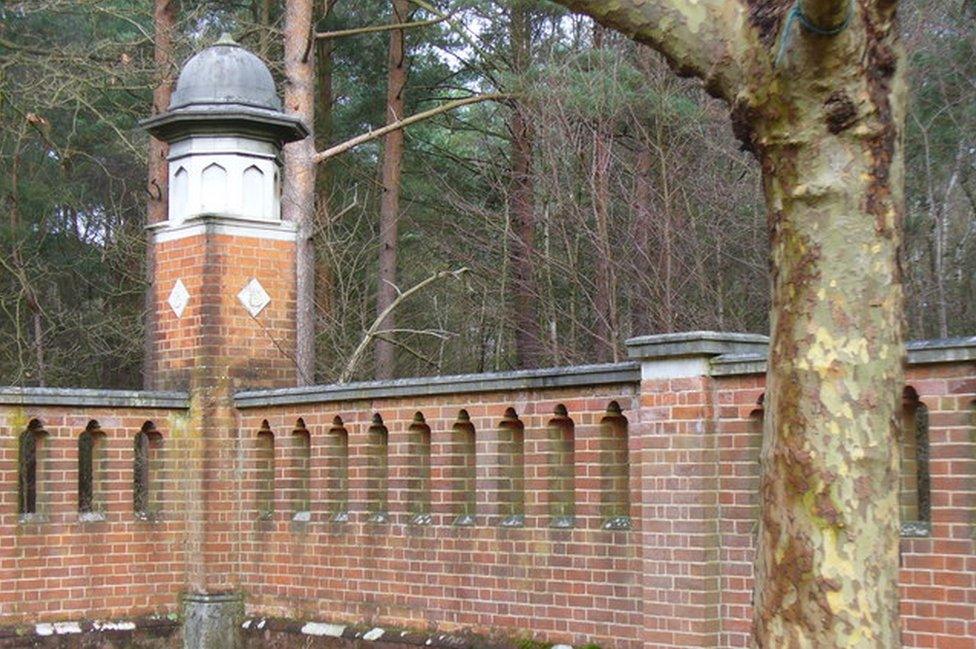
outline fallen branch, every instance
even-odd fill
[[[458,281],[470,269],[463,267],[456,270],[441,271],[432,275],[405,291],[399,293],[391,304],[381,312],[366,332],[363,338],[351,356],[345,368],[337,381],[338,384],[346,383],[353,374],[362,356],[374,338],[380,337],[384,332],[380,328],[385,320],[402,302],[431,284],[447,277],[451,277]]]

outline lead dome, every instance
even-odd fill
[[[175,110],[182,108],[221,105],[239,105],[279,112],[281,105],[271,73],[261,59],[234,41],[230,36],[225,34],[213,45],[192,56],[184,65],[179,75],[169,108]]]

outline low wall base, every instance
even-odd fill
[[[93,621],[66,622],[0,627],[0,649],[30,648],[45,649],[179,649],[181,644],[180,624],[174,619],[155,617],[108,622]]]
[[[448,633],[396,627],[367,625],[350,625],[312,621],[299,621],[282,618],[250,618],[242,624],[245,649],[292,649],[296,647],[307,649],[409,649],[413,648],[430,649],[574,649],[568,645],[549,642],[531,637],[528,631],[524,635],[490,637],[466,631]],[[584,649],[601,649],[597,644],[587,644]]]

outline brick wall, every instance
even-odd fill
[[[97,406],[25,397],[25,405],[0,407],[0,627],[21,622],[130,617],[177,612],[182,590],[241,590],[250,616],[481,632],[501,639],[529,636],[554,642],[625,648],[748,647],[764,381],[760,358],[705,361],[708,375],[663,379],[632,364],[611,367],[612,378],[589,381],[583,367],[547,373],[407,381],[385,384],[210,395],[210,405],[154,405],[151,393]],[[902,543],[903,624],[905,647],[976,647],[976,362],[913,362],[906,380],[927,414],[930,520],[907,526]],[[137,517],[133,511],[134,437],[146,421],[154,421],[162,441],[163,496],[158,517]],[[33,418],[42,423],[38,517],[17,515],[17,439]],[[97,419],[104,459],[95,496],[105,520],[83,521],[78,512],[78,438]],[[909,466],[924,464],[926,452],[918,447]],[[918,479],[902,481],[909,496]]]
[[[276,450],[293,443],[296,420],[302,419],[311,439],[311,520],[296,520],[289,489],[295,482],[293,458],[283,451],[276,456],[276,510],[270,518],[262,513],[260,488],[245,495],[245,515],[241,522],[241,586],[248,594],[248,614],[456,629],[465,628],[626,648],[642,646],[641,571],[638,482],[634,478],[628,492],[632,529],[604,530],[612,510],[603,506],[601,486],[613,483],[600,461],[612,446],[607,440],[621,427],[609,424],[635,416],[636,385],[355,401],[241,410],[241,441],[252,461],[247,483],[258,484],[268,465],[258,461],[270,429]],[[344,464],[334,456],[344,445],[333,443],[338,417],[348,438],[348,522],[334,522],[336,510],[317,506],[341,501],[325,468]],[[474,430],[477,460],[475,484],[465,481],[463,468],[476,458],[465,456],[465,432]],[[380,475],[376,426],[380,419],[386,430],[387,476]],[[466,487],[474,486],[477,513],[472,521],[463,520]],[[571,421],[575,461],[551,449],[563,443]],[[369,522],[382,485],[387,522]],[[517,416],[523,449],[513,450],[513,416]],[[425,427],[430,429],[429,478],[423,454]],[[522,456],[522,480],[512,480],[513,457]],[[630,437],[631,468],[639,466],[637,439]],[[523,506],[510,507],[513,488]],[[571,516],[565,498],[574,504]]]
[[[905,647],[976,648],[976,363],[913,364],[907,371],[906,383],[914,388],[928,412],[929,467],[931,496],[931,532],[922,536],[909,536],[911,529],[905,530],[901,545],[901,581],[903,641]],[[753,559],[758,510],[759,463],[762,409],[757,402],[764,391],[762,375],[728,377],[718,381],[719,410],[717,424],[721,551],[721,647],[748,647],[749,643]]]
[[[49,406],[0,407],[0,616],[0,626],[20,623],[82,619],[110,619],[177,612],[177,595],[186,582],[186,550],[182,506],[184,494],[178,467],[178,454],[181,412],[161,408],[65,407]],[[135,438],[147,420],[153,422],[160,435],[165,462],[160,475],[153,476],[153,484],[158,490],[159,513],[148,517],[137,516],[133,506],[133,466]],[[18,438],[33,419],[39,422],[42,435],[38,450],[36,514],[18,514]],[[96,462],[95,506],[90,513],[80,514],[78,492],[78,439],[94,419],[103,437]]]
[[[190,386],[193,372],[203,366],[216,368],[222,375],[233,377],[239,387],[284,387],[294,385],[295,313],[294,242],[251,237],[208,233],[155,243],[155,279],[153,287],[155,318],[153,385],[159,389],[185,389]],[[272,299],[256,317],[252,317],[237,299],[238,294],[255,277]],[[190,298],[181,317],[177,317],[167,301],[178,278],[185,285]]]

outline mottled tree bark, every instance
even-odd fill
[[[903,379],[902,296],[897,255],[903,210],[902,138],[904,119],[904,97],[895,0],[803,0],[802,11],[821,31],[844,26],[851,6],[856,13],[836,36],[817,35],[796,20],[787,34],[781,34],[789,6],[778,0],[615,0],[559,0],[660,50],[679,72],[701,77],[710,91],[730,103],[735,132],[761,163],[772,250],[773,294],[761,494],[762,516],[757,556],[753,640],[755,647],[899,647],[897,491],[899,400]]]
[[[176,8],[174,0],[154,0],[154,60],[157,83],[153,92],[152,114],[156,115],[168,109],[175,79],[175,69],[172,59],[172,37],[176,21]],[[148,151],[148,185],[147,224],[154,224],[168,219],[168,144],[150,136]],[[143,361],[143,384],[146,389],[152,389],[155,370],[155,308],[154,300],[155,292],[150,288],[155,276],[155,264],[154,245],[150,242],[146,249],[146,275],[149,288],[145,291]]]
[[[315,211],[315,191],[314,132],[303,140],[284,146],[284,165],[282,207],[282,219],[295,223],[297,230],[296,261],[296,314],[297,326],[296,357],[297,373],[300,385],[314,382],[315,311],[314,298],[315,259],[313,237],[313,222]],[[315,82],[315,50],[312,34],[312,0],[287,0],[285,7],[284,36],[285,110],[301,119],[311,131],[314,123]]]
[[[397,297],[396,281],[398,226],[400,207],[400,188],[404,142],[404,130],[396,129],[387,134],[384,139],[381,175],[382,192],[380,205],[379,226],[380,244],[376,312],[379,317]],[[404,94],[407,78],[407,65],[405,47],[405,31],[401,29],[390,30],[388,62],[388,80],[386,118],[387,124],[392,124],[404,118]],[[374,373],[377,380],[394,378],[395,370],[395,348],[389,341],[377,338],[374,349]],[[392,0],[392,24],[406,23],[409,9],[408,0]],[[395,315],[391,310],[382,323],[383,329],[395,329]]]
[[[791,81],[762,109],[766,117],[757,121],[753,138],[762,165],[773,255],[772,333],[767,390],[768,415],[763,446],[762,521],[757,570],[755,633],[759,647],[797,646],[808,637],[817,646],[899,646],[897,579],[899,528],[897,498],[899,420],[898,399],[903,382],[902,297],[897,253],[901,237],[903,96],[890,7],[871,7],[856,19],[861,26],[827,42],[794,34],[796,46],[782,66]]]

